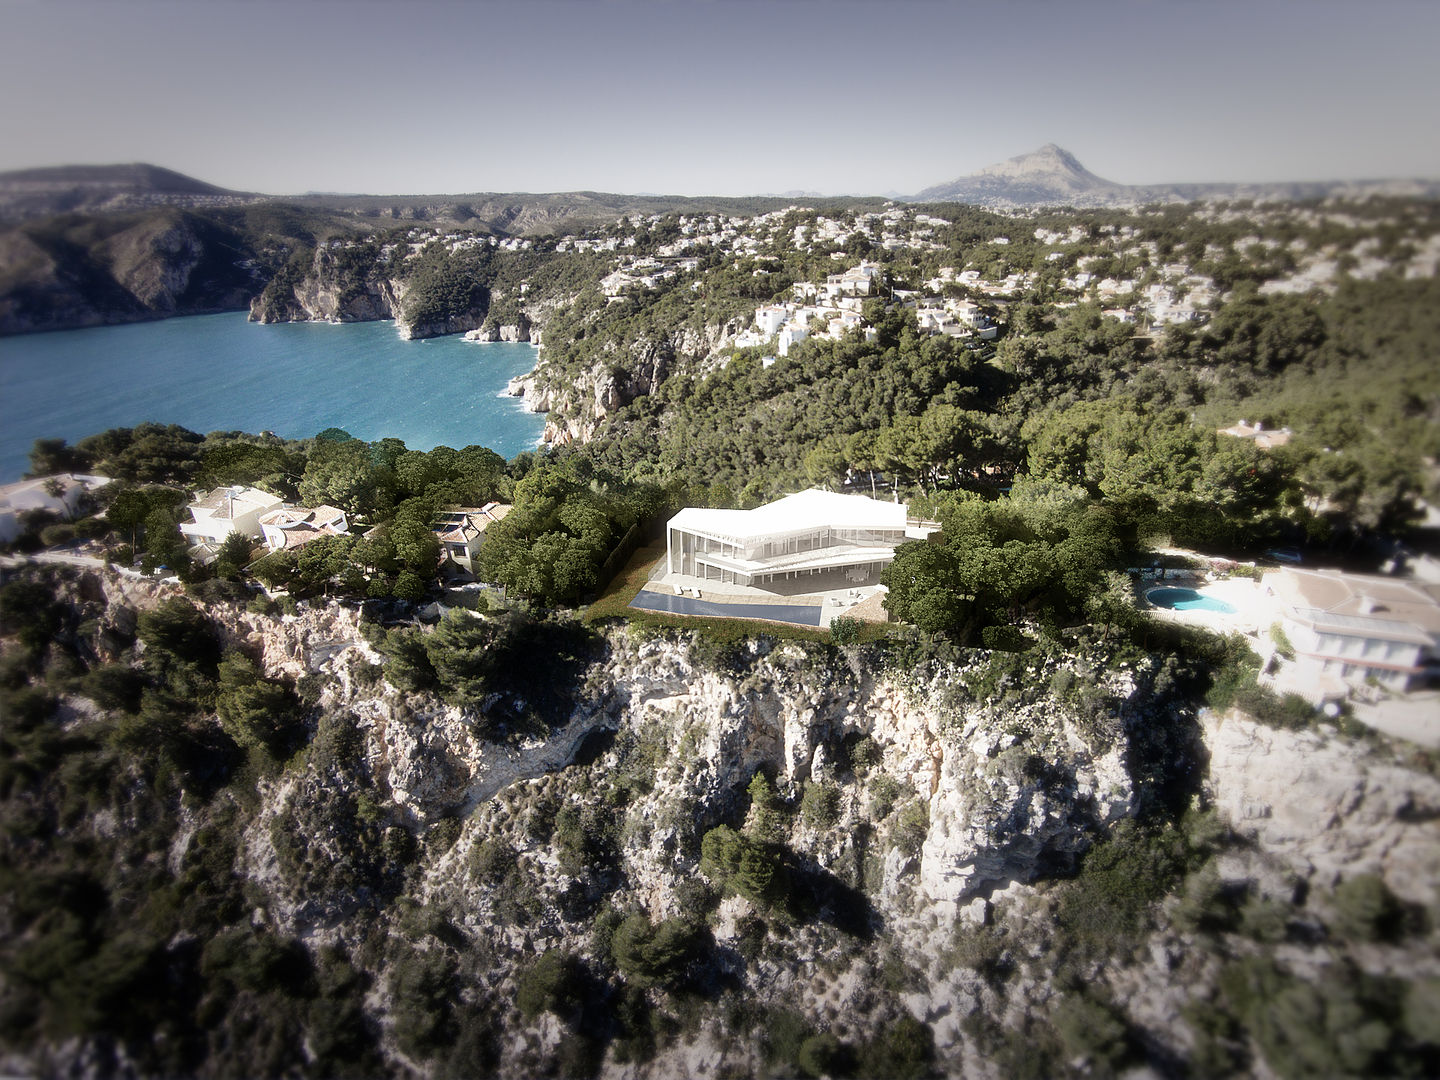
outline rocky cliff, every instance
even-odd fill
[[[1379,744],[1352,743],[1329,731],[1277,732],[1240,715],[1194,714],[1160,658],[1107,659],[1096,643],[1015,653],[913,654],[754,640],[722,647],[687,634],[609,630],[595,644],[566,711],[505,735],[486,719],[490,699],[464,707],[392,684],[393,645],[348,607],[316,605],[282,617],[218,603],[207,610],[223,646],[251,654],[274,686],[292,680],[309,705],[307,746],[242,798],[185,799],[164,858],[179,876],[231,829],[238,837],[219,872],[244,880],[244,933],[293,944],[333,981],[341,970],[363,991],[342,1006],[373,1052],[366,1074],[457,1071],[516,1078],[551,1071],[627,1078],[837,1071],[869,1076],[1098,1074],[1142,1064],[1152,1072],[1308,1075],[1303,1063],[1328,1054],[1353,1073],[1427,1060],[1418,994],[1440,976],[1425,913],[1436,909],[1440,783]],[[145,580],[94,574],[70,579],[65,637],[89,657],[124,661],[140,615],[170,594]],[[80,1040],[45,1061],[73,1068],[99,1051]],[[61,713],[77,734],[94,704],[72,694]],[[97,816],[93,841],[103,846],[130,825]],[[1353,1023],[1313,1028],[1329,1007]],[[223,971],[223,955],[207,945],[204,971]],[[1194,803],[1188,815],[1166,818],[1177,795]],[[1248,978],[1270,987],[1256,1000],[1242,992]],[[1265,993],[1290,1003],[1276,1020]],[[1363,1027],[1362,1044],[1332,1042]]]
[[[699,374],[715,363],[721,350],[742,328],[739,321],[697,329],[683,326],[664,336],[639,335],[625,344],[605,350],[605,359],[576,368],[559,362],[542,348],[535,371],[511,383],[510,394],[523,397],[529,411],[551,414],[542,435],[542,442],[555,445],[588,441],[607,418],[642,396],[653,394],[663,381],[680,370]]]
[[[0,334],[122,323],[186,314],[242,309],[259,286],[252,253],[239,233],[201,217],[177,210],[165,210],[139,215],[115,215],[89,220],[77,217],[56,218],[0,232]]]

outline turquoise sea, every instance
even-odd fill
[[[18,479],[27,468],[29,451],[36,438],[60,437],[72,442],[106,429],[149,421],[178,424],[202,434],[217,430],[270,431],[288,438],[305,438],[337,426],[366,441],[397,436],[413,449],[481,444],[508,458],[537,444],[545,420],[504,394],[508,380],[533,368],[537,350],[526,344],[467,343],[459,336],[417,341],[401,341],[393,323],[253,325],[243,312],[169,319],[157,322],[0,338],[0,484]]]

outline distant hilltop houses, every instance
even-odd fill
[[[862,313],[865,299],[879,295],[884,282],[883,267],[864,261],[844,272],[827,276],[824,282],[798,282],[792,287],[793,301],[760,306],[755,312],[753,328],[740,332],[733,341],[737,348],[765,346],[773,340],[778,356],[787,356],[792,345],[815,334],[837,340],[852,331],[860,331],[867,341],[874,340],[878,332],[866,323]],[[924,297],[912,291],[894,290],[892,295],[902,306],[915,310],[918,327],[924,334],[973,335],[986,341],[995,338],[999,326],[987,317],[975,302],[958,298]],[[949,272],[948,280],[954,280],[954,270],[942,270],[942,276]]]

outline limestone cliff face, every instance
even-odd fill
[[[316,250],[304,273],[282,272],[250,304],[250,320],[263,323],[317,321],[336,322],[356,322],[395,318],[403,300],[405,283],[382,274],[377,266],[340,259],[334,252],[322,246]]]
[[[420,339],[474,331],[484,323],[488,310],[488,295],[483,289],[475,290],[476,301],[457,310],[448,310],[431,300],[418,299],[407,280],[388,274],[384,266],[374,255],[320,246],[304,269],[291,265],[275,276],[250,305],[250,320],[263,323],[319,321],[342,323],[394,319],[402,339]]]
[[[535,371],[527,376],[517,395],[523,394],[528,410],[550,413],[541,441],[553,444],[588,441],[606,418],[639,397],[654,393],[663,381],[678,371],[702,372],[715,363],[719,351],[741,328],[737,322],[708,327],[700,332],[686,326],[661,338],[637,337],[623,349],[616,348],[603,360],[577,372],[562,372],[549,362],[543,348]]]
[[[516,751],[477,740],[472,720],[455,708],[391,691],[378,694],[355,678],[355,667],[379,660],[362,642],[352,616],[337,608],[273,626],[250,615],[236,627],[274,670],[295,675],[308,668],[328,676],[323,704],[355,715],[366,735],[366,756],[393,799],[418,825],[461,806],[476,808],[512,784],[562,769],[586,737],[596,731],[662,739],[674,768],[661,777],[648,801],[654,815],[673,818],[682,806],[710,825],[722,820],[757,769],[774,774],[779,791],[796,798],[806,783],[837,783],[846,796],[841,825],[823,849],[827,860],[855,859],[846,827],[863,823],[865,787],[847,765],[836,764],[847,742],[868,737],[880,751],[869,782],[884,776],[900,782],[900,801],[924,806],[928,829],[913,849],[884,867],[878,894],[896,903],[917,888],[930,902],[963,903],[1066,862],[1089,845],[1093,832],[1131,813],[1135,796],[1125,765],[1125,738],[1115,722],[1085,727],[1052,701],[1005,716],[979,705],[957,711],[940,707],[927,690],[848,671],[815,671],[815,657],[794,644],[757,657],[744,677],[696,664],[683,644],[664,640],[637,643],[612,635],[609,658],[588,679],[586,696],[566,725]],[[678,912],[677,889],[695,869],[670,858],[654,861],[655,847],[675,843],[673,829],[625,857],[625,871],[658,919]],[[1135,687],[1122,681],[1115,689],[1118,703]]]
[[[1440,779],[1400,766],[1382,754],[1341,739],[1264,727],[1241,713],[1206,714],[1203,721],[1205,739],[1211,755],[1209,781],[1215,805],[1239,832],[1313,885],[1329,888],[1346,876],[1361,873],[1379,874],[1397,897],[1428,907],[1440,902],[1440,839],[1435,822],[1440,819]]]

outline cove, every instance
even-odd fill
[[[272,431],[285,438],[307,438],[329,427],[340,427],[363,440],[398,437],[411,449],[482,444],[507,458],[536,446],[544,425],[544,417],[524,411],[520,399],[504,395],[508,380],[533,368],[537,351],[528,344],[466,342],[459,336],[413,341],[401,340],[391,322],[337,324],[303,323],[263,325],[248,322],[245,312],[236,312],[126,325],[0,338],[0,483],[18,479],[28,467],[28,453],[36,438],[62,438],[72,443],[103,430],[151,421],[178,424],[202,434],[217,430]]]

